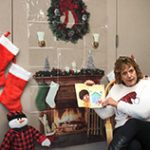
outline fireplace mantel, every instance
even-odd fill
[[[97,75],[80,75],[76,76],[70,75],[72,76],[61,76],[45,77],[37,77],[33,76],[33,77],[36,81],[39,84],[43,82],[50,84],[51,81],[53,81],[59,84],[59,89],[55,98],[56,108],[61,108],[65,106],[66,107],[70,107],[71,104],[71,107],[77,107],[76,95],[75,90],[75,86],[74,88],[75,83],[82,83],[86,81],[87,80],[92,80],[96,83],[99,84],[103,76]]]
[[[80,75],[74,76],[76,75],[72,75],[68,76],[60,76],[44,77],[39,77],[33,76],[33,77],[37,82],[38,83],[43,82],[50,83],[52,81],[59,83],[61,85],[71,85],[76,83],[83,82],[87,80],[92,80],[96,83],[100,83],[101,79],[102,79],[103,75],[99,76],[101,75]]]

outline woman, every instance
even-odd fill
[[[143,75],[137,63],[132,58],[128,57],[119,57],[116,61],[115,63],[114,70],[115,75],[116,83],[111,89],[106,99],[102,103],[103,108],[99,109],[95,109],[96,113],[103,119],[105,119],[114,115],[115,115],[115,120],[116,122],[114,132],[113,139],[109,146],[108,150],[150,150],[150,93],[150,80],[147,80],[143,79]],[[92,81],[87,81],[86,84],[87,84]]]

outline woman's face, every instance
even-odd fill
[[[121,72],[121,78],[122,80],[125,85],[130,87],[135,85],[137,82],[137,75],[136,71],[133,66],[130,66],[125,64],[123,67],[122,71]]]

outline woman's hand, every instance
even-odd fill
[[[104,107],[108,105],[110,105],[114,107],[117,107],[118,102],[113,99],[113,98],[110,97],[108,98],[104,101],[102,101],[102,106]]]
[[[95,82],[91,80],[87,80],[83,83],[89,86],[91,86],[95,84]]]

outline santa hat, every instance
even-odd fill
[[[27,118],[25,114],[22,112],[16,111],[12,111],[14,112],[10,112],[7,114],[7,118],[9,122],[10,121],[17,118],[25,118],[23,117]]]

